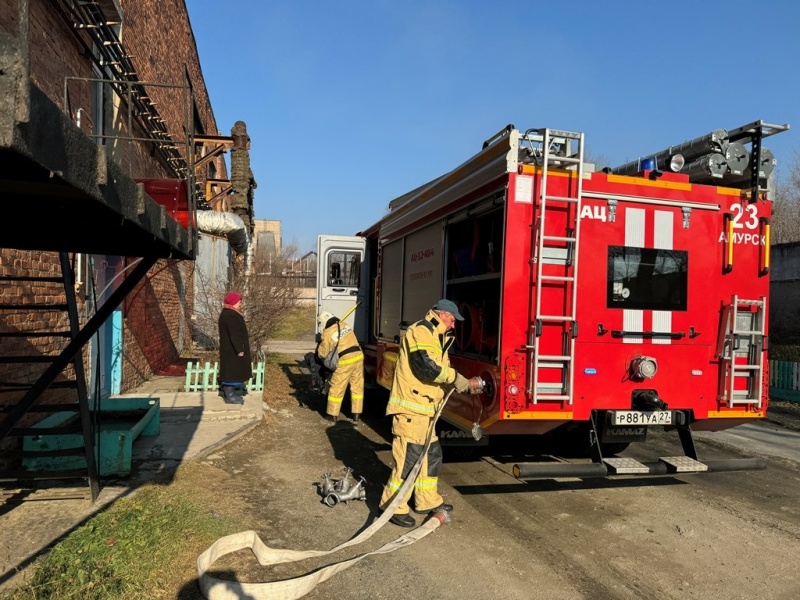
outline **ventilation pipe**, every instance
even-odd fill
[[[233,250],[239,254],[247,254],[250,243],[250,239],[247,227],[242,219],[235,214],[226,212],[208,211],[197,210],[196,213],[198,231],[214,235],[223,236],[227,238]]]

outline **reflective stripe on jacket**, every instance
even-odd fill
[[[386,415],[408,413],[433,417],[437,406],[444,396],[444,385],[455,382],[456,371],[450,367],[448,352],[454,338],[447,330],[446,325],[440,321],[435,312],[429,310],[424,319],[410,326],[400,344],[400,350]]]
[[[350,326],[344,323],[338,322],[330,326],[323,331],[320,343],[317,349],[317,353],[320,358],[325,358],[338,343],[339,364],[348,364],[359,360],[363,360],[363,354],[355,334],[350,327]]]

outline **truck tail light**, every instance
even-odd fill
[[[527,392],[521,386],[521,382],[523,381],[525,365],[525,355],[521,353],[514,353],[507,357],[504,367],[504,388],[497,388],[502,389],[505,395],[505,411],[516,412],[524,409],[525,401],[524,397],[519,396]]]
[[[507,390],[510,395],[517,395],[519,392],[519,388],[518,384],[519,378],[519,373],[516,369],[512,367],[507,369],[506,374],[506,379],[508,383]]]
[[[506,377],[505,400],[505,406],[507,411],[516,412],[523,409],[525,403],[524,398],[520,398],[519,372],[506,370]]]

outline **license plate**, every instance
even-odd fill
[[[668,425],[672,424],[672,411],[614,411],[614,425]]]

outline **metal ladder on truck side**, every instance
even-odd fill
[[[527,348],[530,352],[527,390],[533,404],[543,401],[558,401],[573,405],[575,346],[574,340],[577,336],[576,306],[583,177],[584,134],[544,128],[536,131],[542,137],[541,170],[538,200],[539,207],[534,206],[534,222],[532,227],[535,237],[533,263],[534,267],[535,306],[529,328],[529,343]],[[575,174],[574,182],[567,183],[567,196],[553,195],[548,190],[550,171],[554,168],[571,169]],[[540,352],[542,337],[546,326],[556,327],[560,324],[562,337],[561,354],[544,355]],[[542,312],[542,294],[544,285],[564,291],[561,314],[547,314]],[[565,227],[563,232],[547,230],[548,215],[553,215],[556,211],[565,212]],[[560,370],[560,386],[555,386],[549,382],[539,382],[542,369]],[[563,263],[565,269],[562,275],[544,274],[545,262]],[[561,148],[563,156],[556,149],[557,145]],[[578,146],[572,153],[573,142]]]
[[[764,335],[766,296],[756,300],[743,299],[734,294],[730,304],[724,306],[718,339],[717,356],[720,361],[720,382],[719,399],[729,406],[742,405],[755,405],[757,409],[761,409],[764,365]],[[746,383],[737,390],[736,382],[742,380]],[[737,358],[745,360],[737,363]]]

